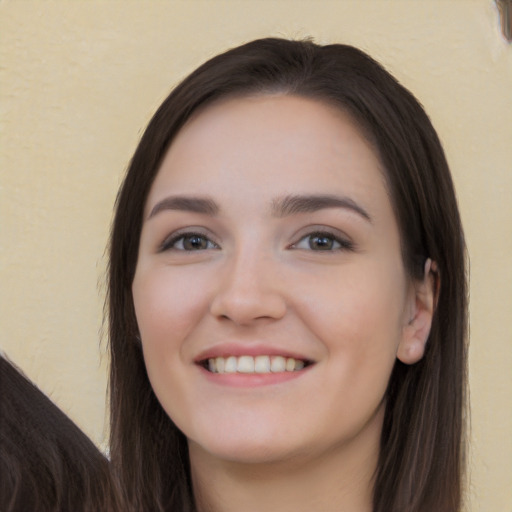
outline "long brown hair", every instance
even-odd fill
[[[111,479],[108,460],[91,441],[65,414],[12,364],[0,355],[0,511],[5,512],[25,512],[29,511],[46,512],[113,512],[121,509],[117,498],[116,488]]]
[[[111,445],[112,461],[134,510],[195,511],[189,472],[186,439],[162,409],[152,390],[146,373],[134,312],[131,287],[135,271],[145,201],[163,157],[180,128],[196,110],[220,98],[269,93],[293,94],[327,102],[350,114],[373,146],[381,161],[401,235],[404,266],[411,279],[422,278],[426,257],[436,262],[441,284],[433,323],[424,358],[411,367],[397,361],[389,383],[379,459],[374,488],[374,512],[455,512],[461,508],[461,491],[464,472],[464,422],[466,378],[467,291],[464,238],[451,177],[440,141],[428,117],[416,99],[373,59],[354,47],[337,44],[320,46],[308,41],[264,39],[248,43],[213,58],[201,66],[176,87],[153,116],[137,148],[118,196],[111,238],[108,307],[111,354]]]

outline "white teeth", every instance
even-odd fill
[[[286,363],[286,371],[294,371],[295,369],[295,359],[293,358],[287,358]]]
[[[237,369],[237,358],[233,356],[229,356],[225,361],[224,370],[225,373],[236,373]]]
[[[215,360],[215,367],[217,372],[222,373],[225,371],[225,359],[221,357],[217,357]]]
[[[284,357],[280,356],[276,356],[271,358],[271,371],[276,373],[278,372],[282,372],[286,371],[286,360]]]
[[[254,373],[261,374],[289,372],[301,370],[306,366],[304,360],[281,356],[276,356],[260,355],[255,357],[249,356],[242,356],[238,357],[234,356],[212,358],[208,359],[208,370],[213,373],[243,373],[250,374]]]
[[[258,356],[254,358],[254,371],[257,373],[269,373],[270,371],[270,357],[268,356]]]
[[[255,365],[254,358],[250,356],[242,356],[238,358],[237,372],[242,373],[254,373]]]
[[[305,365],[304,361],[300,360],[295,360],[295,363],[294,370],[299,370],[303,369]]]

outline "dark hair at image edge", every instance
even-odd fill
[[[218,99],[259,94],[295,94],[336,105],[353,118],[379,155],[401,235],[404,266],[412,279],[422,279],[426,257],[436,262],[439,288],[438,302],[424,358],[419,363],[409,366],[396,361],[388,388],[380,454],[374,487],[374,512],[456,512],[461,508],[465,461],[467,293],[465,244],[453,184],[441,144],[426,114],[416,99],[376,62],[363,52],[351,46],[337,44],[320,46],[310,41],[263,39],[235,48],[206,62],[178,85],[159,108],[150,122],[133,157],[117,200],[110,247],[108,314],[111,355],[110,393],[111,397],[111,446],[112,462],[125,491],[130,510],[195,510],[190,480],[186,439],[162,409],[151,388],[145,369],[132,300],[131,286],[135,271],[145,202],[163,157],[176,134],[194,112]]]
[[[13,364],[0,354],[0,511],[5,512],[91,512],[119,510],[116,489],[111,480],[108,461],[87,436],[42,392]]]

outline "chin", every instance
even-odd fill
[[[216,459],[228,462],[240,464],[269,464],[287,461],[298,457],[305,450],[291,446],[289,438],[286,444],[275,438],[268,438],[264,436],[257,438],[254,436],[226,436],[221,438],[217,437],[213,439],[204,439],[199,443],[195,441],[189,441],[189,445],[191,452],[206,454]]]

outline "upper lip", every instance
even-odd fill
[[[200,352],[194,359],[194,363],[200,363],[211,358],[235,356],[237,357],[244,356],[251,356],[255,357],[260,355],[279,356],[301,360],[307,362],[314,362],[310,357],[295,351],[287,348],[283,348],[273,345],[242,343],[223,343],[206,349]]]

